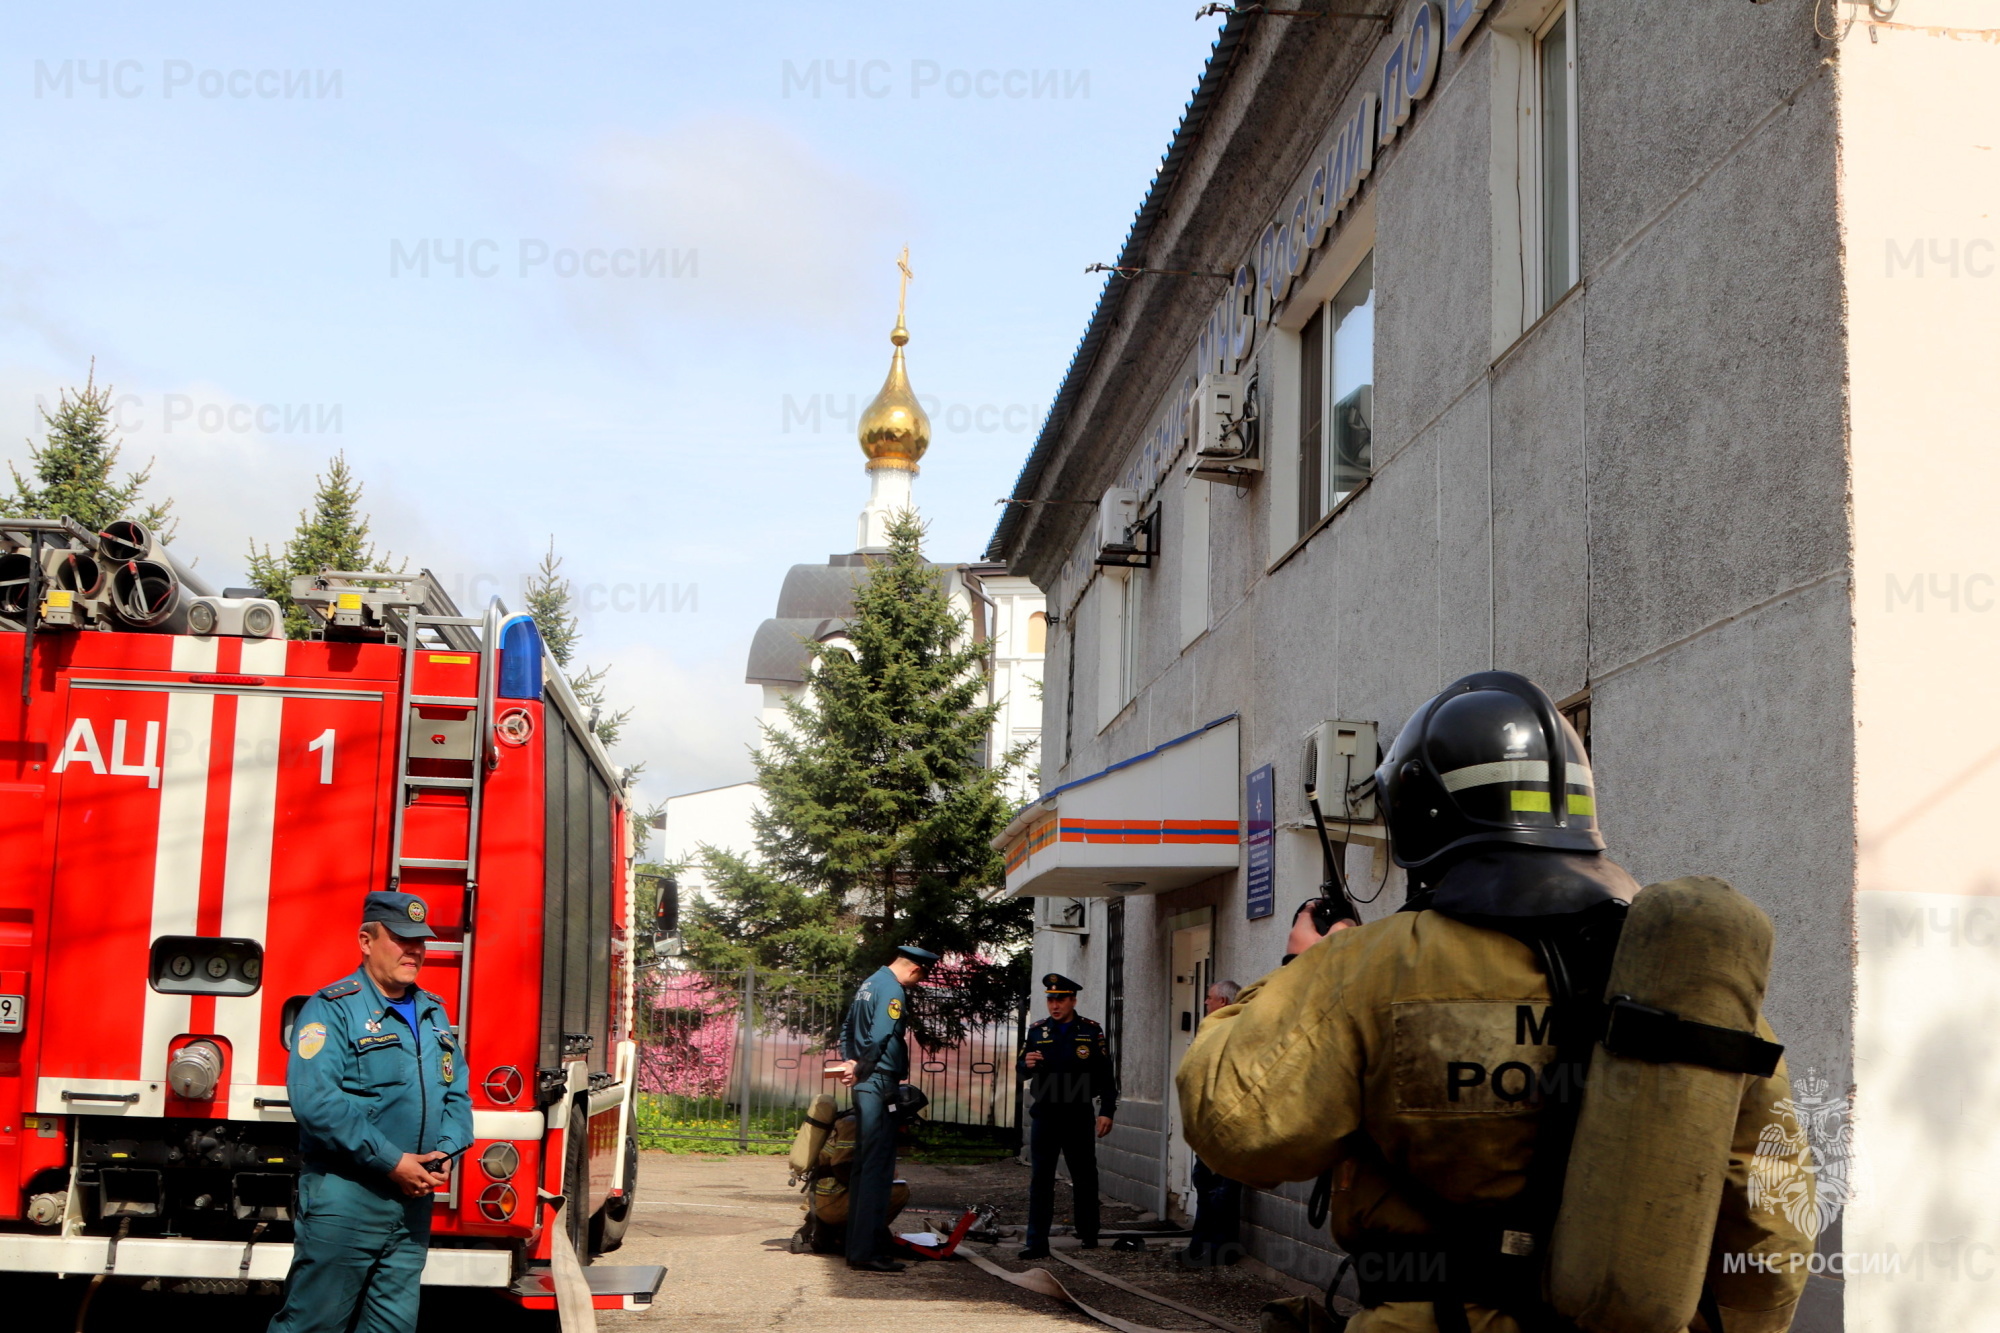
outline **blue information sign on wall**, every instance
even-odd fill
[[[1246,892],[1246,917],[1251,920],[1267,917],[1274,913],[1275,822],[1274,766],[1267,764],[1248,774],[1245,779],[1245,806],[1248,822]]]

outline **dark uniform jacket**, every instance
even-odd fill
[[[1118,1096],[1106,1035],[1097,1021],[1077,1015],[1065,1024],[1046,1018],[1030,1025],[1018,1067],[1028,1079],[1033,1097],[1031,1115],[1051,1111],[1087,1112],[1095,1103],[1097,1115],[1114,1117]],[[1034,1066],[1027,1065],[1026,1055],[1038,1051],[1043,1058]]]
[[[856,1081],[880,1072],[900,1080],[909,1073],[909,1056],[905,1038],[907,996],[891,968],[884,966],[871,975],[859,988],[843,1023],[840,1041],[842,1058],[857,1061]]]
[[[404,1153],[452,1152],[471,1143],[473,1128],[463,1060],[438,996],[416,988],[416,1032],[388,1004],[363,968],[356,973],[314,994],[298,1013],[287,1076],[288,1095],[298,1124],[301,1153],[310,1169],[371,1181],[394,1168]]]

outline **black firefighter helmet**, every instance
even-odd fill
[[[1564,851],[1599,852],[1606,846],[1596,823],[1592,774],[1580,738],[1544,690],[1519,673],[1487,670],[1462,677],[1419,708],[1404,727],[1376,773],[1377,794],[1383,806],[1394,860],[1403,868],[1439,870],[1469,849],[1495,844]]]

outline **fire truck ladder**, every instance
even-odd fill
[[[483,617],[463,616],[428,569],[415,574],[329,570],[293,579],[292,596],[320,617],[322,635],[331,640],[399,643],[403,647],[401,705],[396,754],[397,793],[392,821],[389,889],[400,889],[406,870],[454,872],[463,879],[462,933],[458,941],[432,941],[431,952],[460,955],[459,1034],[462,1043],[468,1018],[484,777],[496,758],[491,726],[497,689],[498,637],[508,612],[498,597],[491,599]],[[449,858],[405,856],[407,814],[423,792],[462,791],[466,797],[463,855]],[[471,744],[462,754],[441,757],[470,759],[467,777],[415,772],[411,740],[421,710],[458,714],[432,725],[462,727]],[[475,692],[472,696],[416,694],[420,653],[440,653],[468,655],[475,660]]]
[[[460,1026],[464,1027],[471,971],[471,959],[478,881],[478,855],[481,826],[483,781],[491,746],[490,729],[497,684],[497,638],[506,610],[495,597],[483,617],[431,614],[415,608],[408,612],[402,672],[402,707],[397,748],[398,795],[392,823],[390,888],[399,889],[405,871],[413,869],[454,871],[463,877],[464,889],[462,940],[433,942],[432,952],[461,954]],[[458,790],[467,793],[466,836],[462,858],[429,858],[406,856],[404,846],[407,811],[423,791]],[[440,776],[413,771],[411,736],[421,710],[454,711],[471,724],[472,750],[471,777]],[[476,660],[477,693],[472,696],[419,695],[414,691],[419,653],[441,649],[465,652]]]

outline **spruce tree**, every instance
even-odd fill
[[[697,905],[689,950],[706,965],[732,966],[746,960],[777,969],[838,968],[850,982],[888,961],[899,944],[915,942],[951,958],[948,990],[932,992],[912,1007],[924,1040],[954,1042],[969,1024],[1011,1015],[1025,983],[1031,905],[1002,896],[1002,860],[990,844],[1009,816],[1004,784],[1024,756],[1025,746],[984,762],[997,705],[983,702],[988,683],[984,646],[969,642],[938,573],[922,556],[923,525],[907,511],[889,527],[890,548],[859,584],[845,635],[853,648],[812,642],[809,691],[788,701],[786,725],[766,728],[764,749],[754,757],[765,804],[755,819],[760,865],[709,852],[716,903]]]
[[[537,568],[524,587],[525,610],[533,618],[547,650],[560,666],[567,667],[574,653],[579,633],[579,621],[571,609],[573,597],[572,585],[560,572],[562,560],[555,552],[554,541],[551,535],[549,547]]]
[[[313,575],[327,569],[354,571],[388,569],[386,556],[379,556],[369,537],[370,521],[360,508],[363,485],[353,477],[342,451],[333,456],[324,475],[316,476],[316,488],[311,509],[301,511],[298,529],[277,554],[253,543],[248,556],[250,581],[264,596],[277,601],[284,607],[287,637],[304,638],[315,621],[290,596],[291,583],[294,577]]]
[[[525,610],[534,620],[550,654],[564,670],[572,692],[587,712],[596,711],[595,734],[607,748],[616,744],[633,710],[627,708],[611,714],[607,709],[603,682],[609,668],[583,668],[573,672],[568,670],[580,636],[580,622],[573,609],[574,599],[573,585],[561,572],[562,558],[556,554],[552,535],[549,548],[524,588]]]
[[[83,389],[61,391],[55,412],[37,408],[47,433],[42,448],[29,443],[34,485],[9,463],[15,493],[11,502],[0,501],[6,513],[16,517],[70,518],[94,532],[115,520],[128,518],[142,521],[164,541],[172,535],[171,500],[148,504],[142,497],[151,473],[151,464],[118,480],[113,475],[122,449],[113,436],[113,388],[94,385],[94,360]]]

